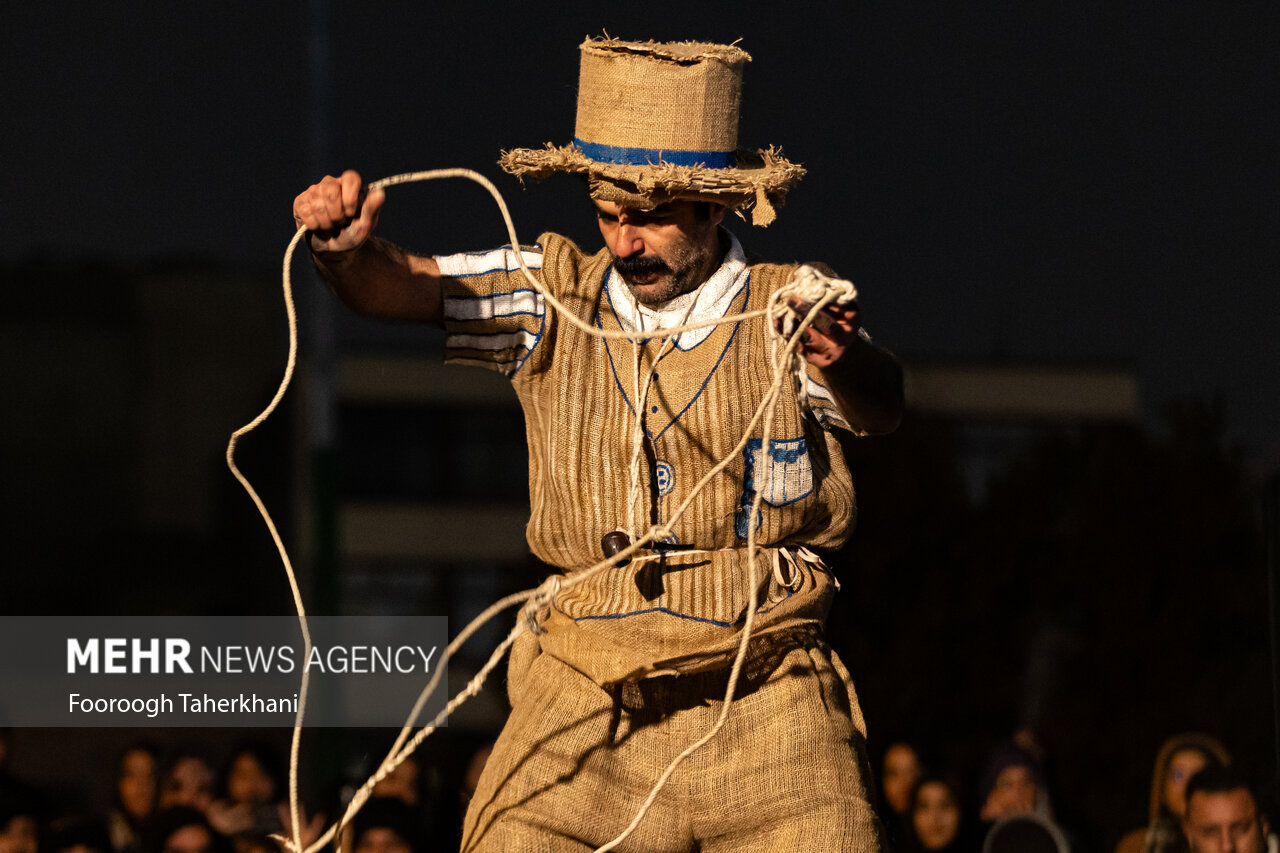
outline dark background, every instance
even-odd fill
[[[291,233],[290,200],[321,174],[355,167],[368,177],[446,166],[476,167],[500,183],[525,241],[550,227],[597,247],[579,184],[565,178],[522,189],[493,165],[499,150],[571,138],[579,43],[586,34],[741,42],[747,50],[741,142],[778,145],[810,171],[767,231],[735,226],[750,248],[778,260],[822,259],[859,285],[866,326],[907,363],[1109,367],[1133,371],[1141,394],[1138,422],[1038,427],[1010,446],[980,490],[967,480],[957,425],[913,412],[897,435],[857,445],[861,529],[844,562],[845,591],[832,618],[832,638],[855,672],[875,746],[899,735],[932,742],[957,768],[974,768],[992,742],[1020,725],[1036,729],[1051,759],[1059,809],[1100,849],[1143,820],[1151,762],[1160,740],[1186,728],[1219,735],[1261,781],[1274,775],[1261,489],[1280,466],[1280,300],[1276,284],[1275,27],[1270,3],[1148,3],[638,4],[623,9],[387,1],[364,3],[29,4],[6,11],[0,55],[5,125],[0,201],[5,381],[12,413],[5,428],[6,612],[290,612],[291,604],[270,544],[243,493],[217,466],[226,435],[257,413],[278,380],[285,346],[274,271]],[[435,183],[392,190],[383,231],[418,251],[481,249],[506,241],[493,205],[476,187]],[[242,463],[289,523],[309,499],[289,491],[299,458],[292,431],[310,412],[294,402],[242,451]],[[140,456],[138,435],[167,431],[180,412],[201,468],[159,476]],[[341,319],[337,339],[431,350],[433,334]],[[147,523],[147,508],[189,481],[205,508],[202,524]],[[303,302],[325,298],[302,272]],[[164,371],[179,356],[189,373]]]

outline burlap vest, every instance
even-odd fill
[[[734,654],[748,601],[746,531],[754,524],[760,549],[755,568],[758,604],[755,636],[764,637],[822,625],[835,581],[814,552],[836,548],[848,538],[855,514],[854,490],[837,434],[823,429],[799,404],[793,379],[784,382],[767,451],[758,424],[744,449],[736,449],[773,379],[769,336],[763,318],[719,325],[708,338],[687,350],[668,346],[641,413],[647,435],[641,466],[643,488],[634,510],[627,505],[636,401],[634,343],[592,337],[548,312],[539,342],[513,381],[525,414],[530,457],[531,518],[527,538],[536,556],[570,575],[603,559],[600,540],[608,532],[627,529],[634,516],[641,531],[654,521],[666,522],[708,471],[725,456],[733,456],[727,468],[702,488],[673,527],[672,549],[596,575],[587,582],[562,592],[545,616],[541,646],[603,684],[663,673],[696,671],[725,665]],[[606,330],[619,328],[609,300],[624,297],[603,286],[611,258],[606,251],[588,257],[561,237],[543,234],[543,282],[579,317]],[[763,308],[770,293],[789,279],[793,265],[756,264],[728,314]],[[663,341],[645,344],[642,364],[646,371]],[[760,513],[751,520],[750,505],[757,491],[765,492]]]

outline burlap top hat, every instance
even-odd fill
[[[742,67],[751,57],[737,46],[693,42],[641,43],[605,38],[586,40],[582,45],[575,137],[571,145],[506,151],[499,161],[503,169],[519,177],[543,178],[557,171],[586,174],[594,198],[646,210],[676,199],[716,202],[740,211],[753,208],[752,222],[763,227],[776,219],[775,208],[805,169],[784,159],[777,149],[741,150],[737,145]]]

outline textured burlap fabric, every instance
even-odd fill
[[[601,536],[663,519],[693,494],[693,502],[671,530],[678,544],[695,548],[607,571],[562,592],[544,617],[545,647],[602,684],[664,672],[689,672],[727,663],[734,653],[748,595],[746,533],[753,525],[762,548],[755,572],[760,608],[757,630],[763,634],[780,625],[823,622],[833,593],[831,572],[816,558],[798,559],[776,578],[773,547],[800,542],[814,549],[837,549],[849,536],[855,511],[854,491],[838,431],[827,429],[800,406],[796,383],[787,382],[778,403],[767,453],[760,434],[742,452],[735,449],[773,380],[770,336],[764,318],[719,325],[699,344],[685,349],[651,341],[642,350],[645,370],[662,353],[642,416],[649,439],[640,503],[631,507],[630,431],[635,419],[634,345],[626,340],[602,340],[550,315],[512,314],[510,334],[494,344],[492,311],[469,308],[470,293],[481,286],[506,295],[518,282],[471,280],[447,285],[449,310],[468,318],[448,322],[450,361],[480,362],[486,357],[510,359],[504,343],[538,341],[511,378],[524,410],[529,441],[531,517],[526,536],[535,555],[571,575],[601,560]],[[540,275],[572,312],[608,331],[623,329],[611,302],[626,295],[607,285],[608,252],[587,256],[555,234],[543,234]],[[726,310],[732,314],[764,308],[770,293],[789,279],[793,265],[747,265]],[[731,464],[698,492],[695,487],[726,456]],[[757,490],[766,493],[756,519],[748,517]]]
[[[802,543],[818,552],[837,549],[849,539],[855,514],[854,488],[841,442],[852,437],[847,431],[829,429],[803,411],[793,382],[783,388],[774,423],[771,458],[762,460],[761,434],[745,452],[734,451],[773,380],[770,333],[764,317],[723,324],[693,348],[666,347],[642,416],[653,458],[645,462],[647,481],[665,462],[672,475],[666,483],[648,483],[635,510],[646,528],[652,513],[661,520],[689,496],[702,476],[724,457],[733,456],[728,468],[701,491],[673,531],[680,544],[738,552],[745,546],[746,502],[755,495],[751,489],[768,487],[765,506],[754,522],[760,544]],[[636,418],[633,379],[635,347],[627,340],[601,340],[549,314],[516,313],[497,319],[458,310],[459,319],[446,319],[448,362],[483,364],[507,351],[481,348],[501,321],[513,346],[534,346],[510,377],[524,411],[530,455],[531,520],[526,534],[533,552],[543,561],[571,572],[601,560],[601,536],[628,527],[634,509],[629,505],[631,430]],[[561,236],[543,233],[540,276],[568,308],[588,323],[610,330],[621,329],[611,302],[625,297],[620,283],[604,284],[611,260],[606,250],[589,256]],[[770,293],[788,280],[795,265],[752,264],[726,311],[732,314],[765,308]],[[528,285],[514,274],[495,282],[483,277],[446,281],[447,311],[482,286],[508,292]],[[642,357],[646,371],[663,346],[656,340],[645,345]],[[665,588],[675,591],[680,579],[667,572]],[[692,593],[707,601],[713,590]]]
[[[675,152],[714,152],[728,154],[736,153],[742,68],[750,58],[743,50],[732,46],[693,43],[666,45],[662,51],[652,47],[647,51],[626,50],[619,41],[588,41],[582,45],[575,138],[584,142],[622,148],[640,147]]]
[[[544,651],[561,658],[603,686],[659,675],[687,674],[730,666],[739,649],[742,625],[749,599],[746,572],[747,550],[742,549],[689,555],[673,554],[660,559],[610,569],[560,594],[543,618],[541,644]],[[766,646],[777,635],[802,627],[821,629],[834,593],[834,579],[822,561],[762,548],[757,559],[757,614],[753,629],[753,643]],[[626,614],[623,626],[615,626],[607,614]],[[771,562],[775,553],[784,563],[777,573]],[[672,618],[675,612],[692,618]]]
[[[540,179],[560,171],[587,175],[594,198],[644,210],[677,199],[709,201],[752,212],[752,222],[763,227],[772,222],[790,187],[804,175],[805,169],[786,160],[777,148],[739,149],[737,144],[742,67],[751,57],[737,46],[687,42],[677,43],[630,42],[605,37],[582,43],[577,112],[573,144],[504,151],[499,163],[513,175]]]
[[[625,828],[672,759],[710,730],[720,710],[729,664],[736,652],[748,601],[746,534],[753,528],[762,547],[755,568],[759,608],[746,679],[720,733],[682,765],[624,850],[878,850],[878,834],[867,794],[863,720],[846,673],[819,639],[835,581],[816,553],[845,543],[855,514],[854,491],[842,444],[853,436],[829,398],[821,404],[816,368],[785,382],[769,444],[756,426],[744,448],[737,448],[773,379],[766,320],[732,321],[683,346],[645,345],[642,366],[658,374],[642,408],[634,390],[634,344],[590,336],[546,309],[514,268],[510,250],[443,258],[448,361],[489,366],[508,374],[523,407],[530,450],[530,546],[538,557],[574,578],[601,559],[601,536],[669,521],[675,550],[610,569],[560,591],[541,615],[539,637],[527,637],[512,651],[509,685],[513,712],[486,769],[467,821],[466,850],[583,850],[604,844]],[[576,315],[603,329],[623,329],[616,300],[626,297],[605,251],[589,256],[558,235],[546,234],[527,253],[544,284]],[[795,266],[739,263],[723,296],[725,315],[761,308]],[[637,504],[631,506],[631,429],[640,415],[647,435]],[[693,491],[705,473],[726,456],[731,463],[701,491]],[[692,494],[689,510],[676,522],[671,515]]]
[[[744,676],[725,728],[679,767],[643,821],[619,849],[647,853],[773,851],[880,851],[880,826],[869,804],[864,724],[851,683],[840,661],[813,633],[796,632],[753,661]],[[721,708],[727,671],[648,679],[606,691],[554,657],[543,653],[532,660],[527,673],[513,672],[517,697],[510,719],[491,756],[465,822],[462,851],[588,851],[609,841],[627,826],[670,761],[711,727]]]

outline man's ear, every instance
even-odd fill
[[[727,206],[723,204],[710,203],[710,218],[712,225],[719,226],[722,222],[727,211]]]

